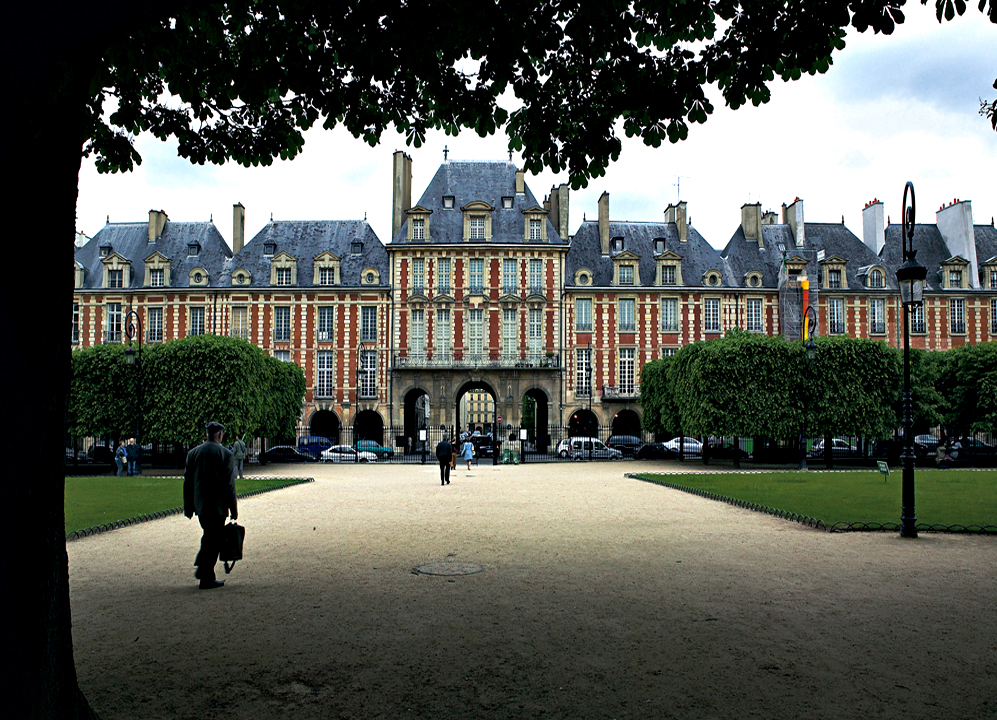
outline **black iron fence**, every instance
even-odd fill
[[[656,438],[646,432],[614,433],[609,427],[590,432],[569,426],[523,429],[516,427],[477,426],[472,434],[455,432],[454,427],[415,429],[384,427],[380,432],[344,427],[334,434],[319,436],[302,428],[295,437],[278,440],[256,438],[248,441],[247,463],[322,462],[434,463],[436,446],[445,438],[455,439],[458,452],[466,439],[473,444],[475,463],[520,463],[612,459],[617,449],[623,458],[676,459],[705,462],[729,461],[764,464],[786,464],[799,462],[799,442],[761,438],[679,438]],[[915,437],[916,465],[924,467],[956,467],[997,467],[997,446],[990,434],[961,437],[959,451],[952,453],[953,441],[937,430]],[[876,440],[853,437],[832,438],[831,465],[835,467],[873,466],[877,460],[885,460],[898,467],[902,444],[900,438]],[[115,471],[114,440],[85,437],[66,440],[66,466],[69,474],[105,473]],[[182,469],[190,446],[174,443],[144,443],[140,458],[143,467]],[[808,465],[826,466],[827,462],[824,438],[809,438],[805,442]],[[939,454],[938,447],[950,449]]]

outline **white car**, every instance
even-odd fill
[[[603,459],[622,460],[622,453],[618,450],[608,447],[598,439],[589,437],[574,437],[570,439],[570,454],[573,460],[579,461],[589,459]]]
[[[684,437],[684,452],[687,454],[702,454],[702,443],[697,439],[689,437]],[[676,437],[664,443],[664,447],[678,454],[680,449],[680,442],[681,438]]]
[[[323,462],[342,462],[353,463],[376,462],[378,458],[375,453],[367,451],[358,451],[352,447],[347,445],[335,445],[322,452],[319,459]]]

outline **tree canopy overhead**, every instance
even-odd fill
[[[128,170],[141,161],[132,141],[141,131],[179,140],[179,154],[195,163],[235,161],[249,166],[297,156],[304,144],[302,132],[320,122],[326,129],[341,125],[373,146],[390,126],[418,148],[431,128],[454,134],[467,127],[483,136],[505,129],[511,149],[521,152],[526,170],[567,170],[574,188],[602,174],[622,150],[617,128],[653,146],[685,139],[692,123],[703,123],[714,110],[704,87],[715,84],[730,107],[768,102],[770,83],[828,71],[833,52],[844,48],[847,27],[890,34],[904,19],[903,0],[844,0],[803,3],[791,0],[704,0],[676,3],[653,0],[607,0],[597,3],[580,0],[494,0],[456,4],[439,0],[358,0],[334,4],[319,0],[235,0],[215,3],[177,2],[109,41],[89,78],[84,151],[103,172]],[[963,0],[935,0],[939,20],[966,12]],[[978,0],[981,9],[997,22],[995,0]]]

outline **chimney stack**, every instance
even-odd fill
[[[165,211],[149,210],[148,242],[155,243],[161,236],[165,228],[168,218]]]
[[[562,239],[566,240],[569,235],[569,186],[564,183],[557,186],[552,186],[549,199],[549,207],[545,207],[549,212],[549,217],[558,234]]]
[[[412,158],[402,151],[395,151],[393,158],[392,218],[392,229],[391,238],[393,239],[400,229],[405,221],[405,212],[412,207],[411,198],[412,172]]]
[[[600,240],[601,252],[603,256],[608,256],[610,243],[609,228],[609,192],[604,192],[600,197],[598,203],[598,220]]]
[[[952,204],[943,207],[936,212],[936,221],[938,229],[947,247],[951,257],[960,256],[968,261],[970,266],[969,271],[968,286],[975,289],[980,289],[978,260],[977,255],[971,205],[970,201],[953,200]]]
[[[672,223],[676,224],[679,241],[683,243],[687,242],[687,204],[683,200],[674,205],[669,204],[665,212],[665,223],[668,224]]]
[[[525,171],[517,168],[515,176],[515,190],[516,194],[525,194]]]
[[[757,242],[759,248],[763,248],[763,242],[761,230],[761,206],[759,202],[754,204],[744,204],[741,208],[741,227],[746,240]]]
[[[783,203],[783,223],[789,225],[793,236],[796,247],[803,247],[805,238],[805,230],[803,208],[803,201],[798,197],[788,206]]]
[[[875,254],[879,255],[885,244],[884,206],[882,202],[875,199],[865,205],[862,212],[863,224],[863,241]]]
[[[243,249],[245,240],[245,207],[240,203],[233,204],[233,254],[237,254]]]

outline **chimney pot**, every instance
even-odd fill
[[[245,240],[245,207],[240,203],[233,204],[233,254],[236,254],[243,249]]]
[[[603,256],[609,256],[609,244],[610,240],[609,233],[609,192],[603,192],[598,201],[598,218],[601,252]]]

